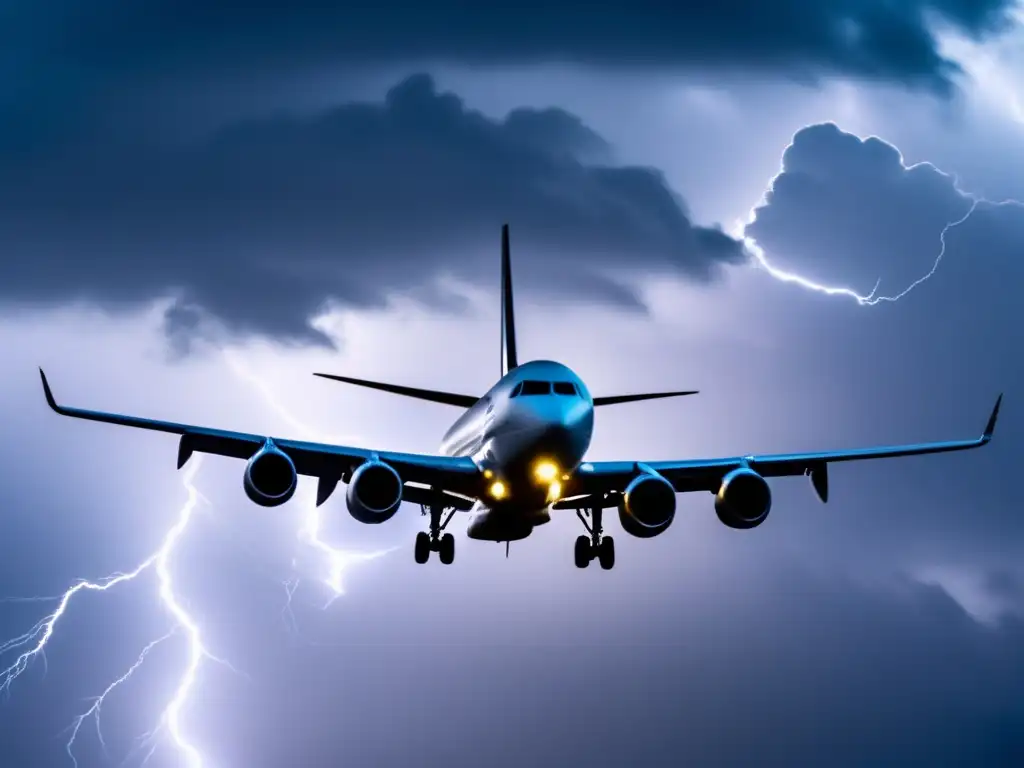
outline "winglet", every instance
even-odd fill
[[[997,399],[986,426],[982,439],[987,442],[992,439],[998,416],[1003,395],[1001,393]]]
[[[44,372],[40,366],[39,371],[46,400],[49,407],[57,413],[61,413],[61,409],[56,402]]]

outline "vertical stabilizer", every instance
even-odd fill
[[[501,329],[502,344],[501,357],[501,375],[503,376],[518,366],[515,327],[513,294],[510,259],[509,227],[507,223],[502,228],[501,280],[502,284]]]

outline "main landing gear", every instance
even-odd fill
[[[590,535],[581,535],[576,539],[574,553],[577,568],[585,568],[596,558],[603,570],[609,570],[614,567],[615,560],[614,539],[610,536],[603,536],[603,508],[592,508],[588,510],[577,508],[577,515]],[[586,519],[590,516],[590,522]]]
[[[420,531],[416,536],[414,550],[415,561],[419,564],[424,564],[428,561],[431,551],[437,552],[442,564],[449,565],[453,563],[455,555],[455,539],[451,533],[443,533],[455,512],[455,508],[447,508],[442,505],[421,505],[421,514],[430,516],[429,532]],[[448,513],[442,523],[442,517],[447,509]]]

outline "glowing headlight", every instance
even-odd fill
[[[504,498],[507,494],[507,487],[501,480],[496,480],[490,486],[489,491],[492,497],[499,500]]]
[[[552,481],[548,489],[547,500],[549,503],[553,503],[559,500],[561,496],[562,488],[560,481]]]
[[[542,460],[537,463],[534,468],[534,475],[537,480],[544,484],[549,484],[555,481],[559,475],[559,470],[556,464],[547,460]]]

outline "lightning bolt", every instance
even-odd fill
[[[336,599],[344,594],[343,575],[351,566],[377,559],[394,551],[397,547],[368,552],[345,550],[333,547],[322,538],[322,521],[321,509],[311,497],[311,502],[302,506],[308,510],[304,516],[298,531],[298,538],[323,556],[327,565],[324,583],[331,592],[325,608],[329,607]],[[320,433],[295,417],[284,407],[267,384],[254,375],[250,369],[234,354],[225,351],[224,358],[233,374],[257,390],[269,407],[304,438],[324,443],[349,444],[356,442],[351,435],[333,435]],[[290,612],[291,601],[299,586],[299,580],[288,580],[284,585],[287,597],[286,611]],[[289,614],[289,624],[294,628],[294,618]]]
[[[174,630],[147,645],[126,672],[114,681],[97,697],[86,711],[77,716],[69,729],[70,735],[64,749],[77,767],[74,747],[82,725],[89,718],[94,719],[101,746],[105,746],[100,728],[100,716],[103,705],[111,694],[130,679],[142,665],[151,651],[179,631],[187,637],[189,658],[170,701],[166,705],[157,727],[150,735],[153,751],[158,733],[165,733],[182,756],[188,768],[202,768],[203,760],[198,748],[185,736],[180,717],[204,660],[222,661],[209,652],[203,643],[199,627],[186,610],[175,590],[170,564],[175,548],[188,527],[201,496],[193,482],[202,462],[196,461],[184,472],[182,481],[187,493],[186,501],[179,511],[176,522],[165,534],[158,548],[131,571],[115,573],[96,581],[80,580],[57,598],[37,598],[41,600],[54,599],[57,603],[56,608],[27,632],[0,645],[0,656],[17,650],[18,654],[11,664],[0,672],[0,690],[8,693],[14,683],[37,658],[45,658],[46,647],[76,595],[85,591],[107,592],[152,570],[156,576],[159,599],[174,621]]]
[[[45,663],[47,646],[76,596],[84,592],[107,592],[122,584],[135,580],[151,571],[155,573],[159,601],[174,623],[166,634],[147,644],[124,673],[109,684],[69,726],[65,750],[74,766],[78,767],[75,746],[84,724],[92,719],[100,746],[106,753],[106,746],[101,727],[102,708],[111,695],[130,680],[154,650],[173,637],[184,635],[188,648],[188,658],[171,698],[164,707],[157,726],[142,738],[148,750],[141,762],[148,761],[160,744],[160,737],[165,736],[188,768],[203,768],[207,763],[199,749],[186,735],[182,722],[182,716],[204,661],[214,661],[234,669],[225,661],[213,655],[204,644],[200,628],[176,591],[170,562],[192,519],[199,502],[206,501],[194,483],[202,458],[195,456],[181,477],[187,496],[174,524],[165,534],[158,548],[130,571],[115,573],[96,581],[80,580],[57,597],[10,598],[6,601],[55,602],[56,608],[25,633],[0,644],[0,658],[17,652],[13,661],[0,671],[0,692],[9,693],[16,680],[38,659]],[[370,552],[347,551],[332,547],[321,536],[322,521],[319,508],[310,503],[298,531],[298,538],[326,559],[327,565],[324,581],[331,593],[327,606],[344,593],[343,574],[352,565],[376,559],[391,552],[396,548]],[[249,372],[235,356],[225,353],[230,368],[240,378],[255,388],[270,407],[289,425],[306,435],[314,435],[314,431],[293,417],[265,384]],[[285,581],[287,599],[286,612],[291,614],[291,601],[299,585],[298,578]]]
[[[55,609],[23,634],[0,644],[0,657],[17,652],[14,661],[0,671],[0,692],[9,693],[16,680],[38,659],[44,662],[47,645],[76,595],[83,592],[105,592],[153,571],[156,577],[159,600],[173,621],[172,630],[144,646],[133,664],[122,675],[109,684],[71,724],[65,749],[74,766],[78,764],[73,750],[84,723],[93,719],[100,745],[106,749],[100,725],[102,706],[115,691],[128,682],[155,649],[176,636],[184,635],[190,652],[171,699],[165,706],[156,728],[146,736],[151,746],[145,760],[155,752],[159,735],[165,735],[188,768],[204,768],[205,761],[200,750],[186,735],[181,718],[204,661],[227,664],[205,648],[200,629],[175,590],[170,563],[202,497],[194,482],[202,460],[196,456],[181,477],[188,497],[172,527],[166,532],[158,548],[131,571],[115,573],[96,581],[79,580],[60,596],[27,600],[56,602]],[[968,221],[980,204],[1024,206],[1023,202],[1013,199],[995,202],[962,190],[954,178],[954,189],[971,203],[965,215],[947,223],[939,233],[940,246],[930,269],[898,293],[890,295],[879,294],[880,278],[870,293],[864,295],[849,287],[822,284],[772,265],[761,247],[744,231],[756,218],[756,210],[765,199],[749,210],[747,221],[738,223],[733,235],[741,239],[759,267],[776,280],[828,295],[849,297],[864,307],[900,300],[935,274],[946,254],[948,232]],[[347,551],[333,547],[322,538],[322,518],[319,507],[309,503],[298,531],[298,539],[318,552],[326,561],[326,574],[323,581],[332,593],[327,605],[344,593],[343,574],[353,565],[379,558],[396,548],[370,552]],[[292,416],[265,383],[253,375],[235,356],[224,353],[232,373],[256,389],[270,408],[302,436],[322,442],[352,442],[321,435]],[[285,581],[286,611],[290,613],[292,600],[300,583],[297,578]],[[769,192],[782,170],[769,183]]]
[[[925,162],[907,166],[899,149],[889,144],[898,154],[901,168],[908,172],[921,165],[927,165],[948,178],[952,178],[954,190],[962,197],[970,202],[967,212],[961,217],[946,223],[939,233],[939,247],[930,269],[899,292],[891,295],[879,294],[880,277],[869,294],[861,294],[851,287],[822,284],[796,273],[780,269],[770,263],[763,249],[754,239],[746,234],[746,229],[755,222],[757,209],[766,204],[768,195],[773,191],[776,181],[786,171],[780,161],[780,171],[773,177],[760,201],[749,210],[746,221],[737,221],[730,233],[742,242],[753,258],[756,265],[774,279],[784,283],[794,284],[804,289],[832,296],[840,296],[852,299],[862,306],[874,306],[881,303],[893,303],[903,298],[935,275],[945,257],[947,248],[947,234],[953,229],[965,224],[983,202],[994,207],[1005,206],[1024,206],[1024,202],[1011,198],[998,201],[990,200],[962,189],[957,178],[940,170],[930,163]],[[792,140],[783,152],[783,156],[793,145]]]

